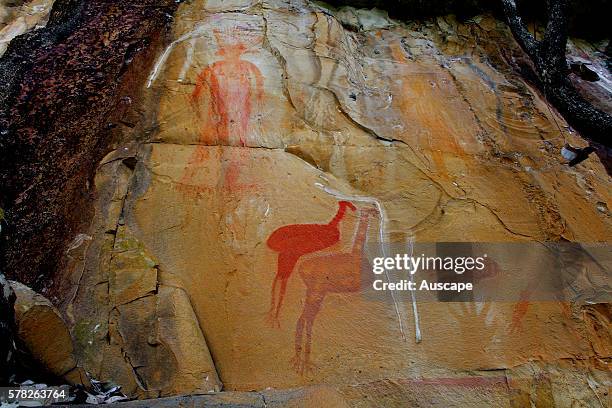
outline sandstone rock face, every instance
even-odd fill
[[[11,40],[16,37],[39,26],[45,25],[54,2],[54,0],[11,1],[9,0],[2,0],[0,3],[0,56],[3,55]]]
[[[123,392],[144,397],[215,391],[220,390],[221,386],[198,319],[185,288],[175,285],[170,281],[162,281],[158,262],[131,230],[123,219],[125,199],[132,173],[127,163],[131,162],[119,156],[107,158],[107,164],[102,165],[96,181],[105,200],[102,211],[94,222],[98,229],[93,236],[79,236],[67,252],[75,264],[82,264],[67,303],[66,313],[72,324],[79,357],[95,378],[108,378],[123,386]],[[86,256],[92,251],[106,255],[102,258],[91,259]]]
[[[362,295],[352,280],[356,270],[333,269],[347,279],[332,292],[316,272],[321,254],[333,266],[365,242],[510,242],[551,241],[606,242],[612,237],[609,178],[604,164],[595,156],[573,169],[563,164],[558,151],[564,143],[585,144],[515,70],[521,55],[502,23],[484,15],[460,24],[452,16],[403,25],[376,11],[332,12],[307,1],[196,0],[179,5],[169,46],[158,57],[147,83],[147,131],[131,139],[100,162],[96,179],[96,213],[89,230],[76,237],[68,252],[61,309],[69,321],[78,359],[95,378],[120,383],[127,394],[142,397],[226,390],[245,391],[327,384],[326,398],[343,406],[479,406],[570,405],[577,400],[596,407],[611,381],[605,361],[610,358],[610,308],[582,308],[558,302],[482,303],[420,303],[418,327],[410,303],[372,300]]]
[[[14,308],[17,331],[17,336],[34,359],[53,375],[64,379],[71,384],[89,385],[89,381],[83,369],[77,365],[70,333],[67,326],[56,308],[46,298],[27,287],[17,282],[10,282],[11,286],[15,293],[16,298]]]

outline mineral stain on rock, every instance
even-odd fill
[[[388,242],[410,246],[410,242],[608,242],[612,236],[609,178],[604,161],[594,155],[572,168],[558,160],[563,144],[585,145],[521,74],[522,53],[501,21],[485,14],[460,22],[453,15],[405,22],[395,21],[379,10],[335,9],[303,0],[159,2],[87,2],[56,0],[47,27],[13,39],[0,63],[0,70],[13,72],[0,91],[1,152],[10,158],[0,163],[0,207],[7,209],[2,267],[10,276],[48,294],[73,343],[69,366],[81,368],[99,380],[116,382],[129,397],[146,398],[229,391],[225,394],[159,399],[157,405],[228,401],[246,406],[379,406],[498,406],[600,404],[612,381],[606,363],[610,357],[610,307],[534,301],[526,295],[514,303],[374,301],[363,295],[360,268],[364,242]],[[86,244],[70,245],[86,235]]]

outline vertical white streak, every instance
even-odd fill
[[[180,82],[184,81],[188,70],[191,67],[194,53],[195,43],[196,39],[195,38],[191,38],[189,42],[189,46],[186,51],[186,55],[181,71],[179,75],[178,80]]]
[[[420,322],[418,308],[416,298],[416,290],[412,290],[411,293],[412,306],[414,319],[415,331],[415,337],[416,343],[420,343],[422,339],[420,327]],[[407,237],[407,248],[410,256],[412,259],[414,248],[414,237]],[[409,280],[412,284],[413,280],[413,273],[409,273]]]

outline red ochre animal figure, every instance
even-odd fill
[[[343,219],[348,207],[354,212],[357,208],[349,201],[338,201],[338,212],[328,224],[296,224],[283,226],[274,231],[267,240],[267,246],[278,253],[277,268],[271,291],[271,305],[268,317],[270,324],[279,327],[278,318],[285,294],[287,282],[292,273],[299,258],[304,255],[325,249],[339,242],[340,238],[339,222]],[[278,296],[278,301],[276,300],[277,284],[281,281]]]
[[[378,213],[373,209],[360,210],[359,222],[352,247],[349,252],[338,252],[315,254],[303,259],[298,266],[299,273],[306,287],[306,295],[302,313],[297,321],[295,333],[295,354],[292,360],[293,366],[297,373],[301,374],[311,369],[310,357],[312,338],[312,330],[315,319],[321,308],[327,294],[340,293],[356,293],[362,288],[361,268],[363,259],[363,251],[369,224],[369,217]]]

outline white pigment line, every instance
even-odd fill
[[[162,67],[165,63],[168,57],[176,45],[188,39],[194,38],[200,36],[204,35],[204,27],[205,26],[201,25],[196,27],[176,40],[170,43],[164,51],[156,63],[148,79],[147,88],[150,88],[153,83],[157,78],[160,72]]]
[[[420,327],[420,322],[418,308],[416,298],[416,292],[414,289],[411,293],[413,313],[414,318],[415,330],[415,339],[416,343],[420,343],[422,339]],[[407,238],[407,246],[409,250],[410,256],[412,259],[414,247],[414,238],[415,237],[411,236]],[[412,284],[413,278],[414,274],[410,273],[409,279]]]
[[[191,67],[195,48],[196,44],[196,38],[191,38],[189,42],[189,46],[186,51],[186,56],[180,73],[178,78],[178,82],[184,82],[188,69]]]

